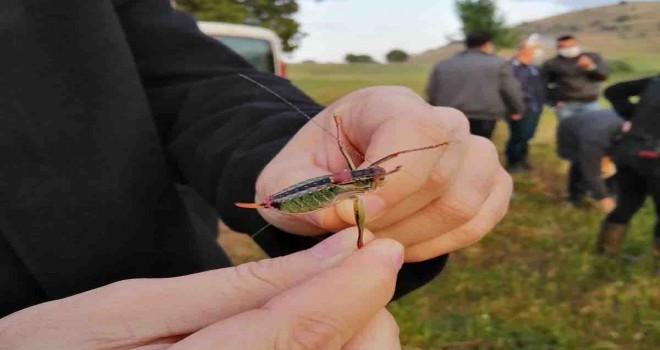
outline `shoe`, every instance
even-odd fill
[[[619,224],[603,221],[598,237],[596,247],[596,252],[599,254],[605,254],[610,256],[614,256],[618,255],[621,247],[623,238],[626,234],[627,228],[627,224]]]

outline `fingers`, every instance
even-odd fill
[[[395,238],[407,247],[430,240],[441,234],[454,230],[472,219],[481,209],[492,190],[497,174],[503,170],[497,157],[497,151],[491,141],[481,137],[470,136],[458,169],[449,177],[445,179],[446,183],[442,191],[435,189],[437,197],[432,202],[398,222],[378,230],[378,237]]]
[[[440,160],[446,153],[452,142],[458,142],[459,133],[452,130],[456,128],[454,119],[464,118],[461,113],[450,109],[444,109],[439,114],[437,109],[424,109],[425,114],[416,118],[412,115],[408,118],[393,118],[382,123],[371,137],[371,141],[367,150],[367,157],[374,160],[390,154],[410,149],[446,143],[447,145],[425,150],[404,154],[381,164],[382,167],[389,171],[401,165],[401,171],[388,176],[386,185],[380,188],[377,194],[389,205],[399,202],[423,188],[428,182]]]
[[[123,281],[59,301],[55,304],[43,304],[61,311],[55,323],[73,329],[86,329],[98,326],[106,341],[116,336],[117,346],[129,346],[150,339],[158,339],[170,336],[191,333],[220,320],[245,311],[261,307],[273,297],[345,259],[356,249],[357,230],[353,228],[336,234],[311,249],[283,257],[245,264],[236,267],[210,271],[176,278],[163,279]],[[369,241],[374,237],[371,233],[365,231],[365,240]],[[87,336],[87,332],[80,332],[81,336]],[[131,337],[125,336],[129,330]],[[35,314],[42,312],[35,309]]]
[[[338,349],[346,343],[376,315],[391,298],[395,287],[396,276],[402,264],[403,247],[393,240],[377,240],[369,244],[334,267],[277,296],[260,308],[243,313],[219,322],[192,335],[173,347],[173,350],[193,349],[198,350],[223,348],[234,349]]]
[[[369,350],[373,349],[392,350],[401,349],[399,337],[399,328],[393,316],[385,309],[381,309],[369,322],[366,326],[357,333],[343,348],[343,350]]]
[[[459,143],[469,135],[468,121],[463,114],[451,108],[432,107],[409,89],[398,87],[376,87],[357,91],[344,97],[319,114],[298,133],[264,170],[258,181],[257,192],[260,196],[274,193],[288,186],[311,177],[342,170],[348,167],[334,139],[332,114],[338,115],[346,132],[344,143],[365,152],[364,167],[388,155],[407,150],[450,142]],[[447,146],[403,154],[381,164],[388,171],[400,166],[402,171],[388,176],[387,184],[365,201],[368,222],[380,214],[384,215],[393,206],[418,192],[437,177],[436,166],[445,153]],[[340,207],[329,207],[311,214],[294,217],[269,210],[260,210],[261,215],[270,223],[281,229],[298,234],[317,234],[325,230],[336,231],[353,222],[355,216]],[[409,201],[407,206],[410,212],[395,211],[404,216],[419,209],[435,198],[430,195],[415,201]],[[447,162],[444,167],[451,169],[456,166],[457,162]],[[348,150],[351,155],[356,152]]]
[[[478,241],[498,223],[503,218],[507,211],[513,188],[513,183],[510,177],[503,169],[497,177],[493,190],[488,197],[478,214],[468,222],[460,227],[452,231],[441,235],[431,240],[406,248],[406,262],[416,262],[425,260],[463,248]]]
[[[455,109],[432,107],[422,101],[416,95],[412,97],[402,93],[402,97],[389,97],[385,102],[373,98],[381,104],[371,103],[360,111],[364,114],[351,119],[354,131],[352,137],[366,139],[368,143],[362,145],[366,150],[367,163],[373,162],[390,154],[410,149],[449,142],[447,146],[403,154],[380,165],[389,171],[401,165],[401,171],[387,176],[385,184],[375,193],[368,196],[373,200],[366,200],[367,221],[372,222],[374,218],[381,215],[385,218],[392,208],[411,196],[418,194],[430,184],[441,182],[437,175],[451,174],[450,170],[457,166],[457,159],[445,162],[444,158],[452,147],[457,151],[461,149],[460,142],[469,135],[466,118]],[[343,224],[354,222],[348,206],[340,207],[322,211],[319,221],[324,223],[324,227],[338,228]],[[439,195],[429,190],[420,200],[410,202],[406,213],[400,210],[393,211],[401,217],[416,211]],[[442,163],[445,169],[439,172],[435,168]]]

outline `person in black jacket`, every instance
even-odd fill
[[[583,52],[579,43],[573,35],[567,35],[557,38],[557,56],[545,62],[542,67],[544,79],[547,86],[547,102],[554,107],[559,120],[571,117],[585,112],[599,109],[598,99],[600,92],[600,83],[608,78],[608,70],[605,62],[599,54],[592,52]]]
[[[650,195],[655,202],[656,216],[660,219],[660,122],[660,76],[618,83],[608,88],[605,92],[605,97],[611,102],[618,114],[627,120],[632,121],[632,126],[617,147],[615,153],[615,160],[618,171],[618,184],[617,207],[607,216],[602,225],[597,244],[597,252],[614,255],[618,253],[629,222],[637,211],[643,204],[646,197]],[[655,225],[653,250],[656,261],[660,258],[660,220]],[[629,100],[635,96],[640,96],[639,102],[635,104]]]
[[[377,279],[329,296],[321,302],[336,311],[358,309],[360,321],[375,320],[392,293],[395,279],[397,297],[429,281],[443,268],[447,253],[476,241],[505,214],[512,183],[498,162],[492,144],[469,136],[466,117],[448,108],[433,108],[408,89],[388,87],[364,89],[348,95],[325,109],[284,79],[257,71],[221,44],[199,32],[187,17],[173,10],[167,0],[101,0],[69,2],[11,0],[0,9],[0,37],[6,46],[0,58],[0,137],[3,165],[0,169],[0,316],[35,305],[0,320],[0,336],[12,336],[24,348],[81,348],[80,344],[48,343],[49,339],[84,341],[66,334],[95,335],[121,329],[112,344],[121,343],[138,329],[147,331],[146,339],[136,340],[141,345],[191,334],[236,313],[255,312],[278,295],[301,288],[359,276],[379,262],[379,254],[390,258],[392,269],[376,270]],[[406,246],[404,266],[395,278],[402,256],[400,246],[387,240],[377,240],[316,280],[303,266],[320,264],[299,257],[337,255],[342,245],[329,243],[307,253],[292,254],[316,245],[323,234],[348,227],[352,219],[340,205],[303,217],[235,208],[234,202],[254,201],[299,181],[347,168],[331,131],[333,114],[340,115],[348,139],[372,161],[392,152],[449,141],[444,149],[405,155],[383,165],[389,169],[401,164],[403,171],[388,177],[388,185],[365,197],[367,217],[380,236],[394,238]],[[135,278],[165,278],[231,266],[216,242],[217,214],[229,227],[252,234],[271,224],[254,238],[270,256],[288,258],[179,278],[110,283]],[[310,308],[317,305],[303,292],[302,305],[279,308],[294,319],[309,319],[305,312],[335,320],[342,319]],[[212,209],[205,213],[183,201],[176,188],[184,186]],[[240,73],[260,82],[314,118],[315,124],[270,93],[241,77]],[[365,325],[357,321],[345,323],[343,343]],[[152,317],[161,323],[151,332],[138,322]],[[259,268],[281,261],[292,262],[289,270]],[[381,298],[359,299],[376,288],[383,291]],[[183,328],[173,327],[169,320],[183,320]],[[241,329],[247,335],[259,328]],[[119,327],[112,321],[122,314]],[[146,303],[162,299],[163,304]]]

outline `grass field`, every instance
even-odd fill
[[[597,228],[603,216],[594,205],[578,210],[563,205],[566,165],[555,156],[554,143],[555,118],[550,111],[545,111],[537,136],[533,141],[531,155],[535,168],[532,174],[515,176],[515,194],[508,216],[479,244],[453,254],[445,272],[434,281],[389,306],[400,326],[403,349],[651,349],[660,345],[660,279],[651,277],[652,262],[650,247],[653,218],[650,202],[636,217],[624,245],[625,253],[639,258],[629,262],[600,258],[592,254]],[[311,65],[290,65],[290,78],[318,101],[327,103],[346,93],[361,87],[376,85],[405,85],[421,94],[430,67],[426,65]],[[228,235],[222,243],[231,246],[236,261],[258,258],[260,254],[243,239]],[[643,71],[615,75],[611,81],[647,75],[660,68],[659,60],[645,60],[639,64]],[[494,141],[501,150],[507,134],[505,125],[499,124]]]

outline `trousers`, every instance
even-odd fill
[[[601,109],[598,101],[593,101],[591,102],[566,102],[560,107],[555,108],[556,113],[560,121],[580,114],[589,111],[593,111]]]
[[[656,221],[654,232],[656,242],[660,242],[660,211],[660,160],[641,159],[633,155],[616,156],[618,186],[617,197],[617,207],[607,216],[606,221],[621,224],[628,224],[634,215],[642,206],[647,196],[651,196],[654,201],[656,216]]]
[[[506,147],[506,155],[509,164],[517,163],[525,159],[528,153],[529,147],[529,142],[533,137],[540,121],[541,110],[535,111],[531,110],[527,110],[523,115],[521,120],[516,121],[508,120],[509,132],[510,130],[509,138]]]
[[[468,118],[469,123],[470,127],[470,133],[474,135],[481,136],[489,139],[491,138],[496,125],[497,120],[486,120],[480,119]]]

